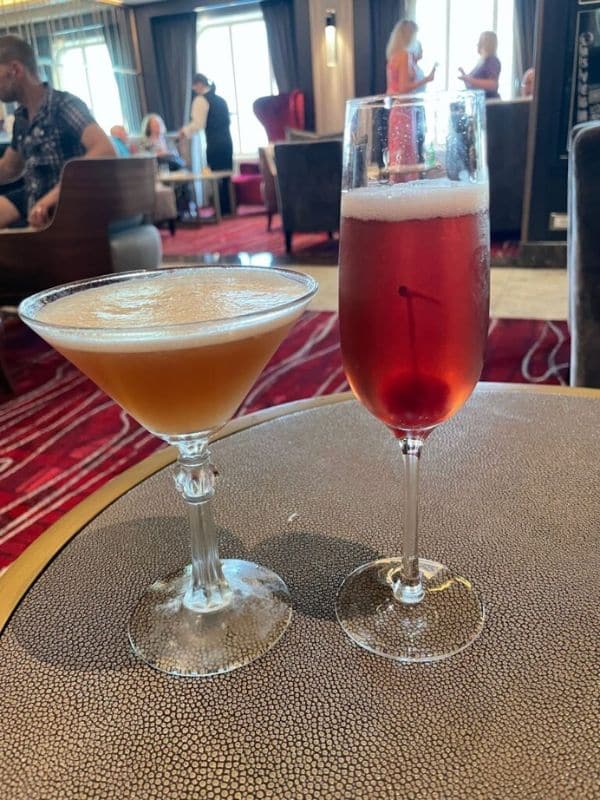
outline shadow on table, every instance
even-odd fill
[[[282,533],[261,543],[251,551],[250,557],[258,563],[264,564],[275,570],[286,582],[291,592],[294,611],[314,618],[335,620],[335,596],[344,578],[358,566],[379,557],[376,551],[362,543],[310,532],[299,532]]]
[[[69,671],[101,672],[144,667],[131,654],[127,636],[127,622],[140,596],[153,581],[176,571],[190,560],[189,533],[185,517],[152,517],[105,526],[74,538],[49,565],[22,602],[4,634],[10,638],[1,643],[7,647],[11,637],[34,660]],[[245,558],[270,567],[280,574],[289,585],[295,612],[315,618],[333,620],[335,595],[345,576],[359,565],[376,557],[377,552],[363,544],[310,532],[287,532],[274,536],[254,547],[246,547],[243,541],[229,531],[219,529],[221,557]]]
[[[3,636],[14,637],[22,648],[35,660],[67,670],[93,672],[112,671],[141,666],[131,652],[126,632],[128,620],[139,598],[151,583],[176,571],[190,560],[189,528],[185,517],[150,517],[96,529],[73,539],[51,563],[23,600]],[[246,557],[240,540],[227,531],[219,530],[223,556]]]

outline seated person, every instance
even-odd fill
[[[535,68],[530,68],[526,70],[522,78],[521,85],[521,97],[532,97],[534,93],[535,83]]]
[[[183,168],[185,164],[183,160],[178,153],[174,146],[169,148],[166,137],[166,126],[162,118],[158,114],[152,113],[145,116],[141,125],[141,133],[140,150],[151,154],[157,157],[159,165],[164,165],[173,171]]]
[[[129,143],[128,135],[124,126],[120,125],[111,126],[110,133],[110,138],[118,157],[128,157],[134,154],[137,150],[137,148]]]
[[[60,175],[66,161],[79,157],[115,157],[115,151],[108,137],[95,121],[87,107],[81,100],[69,93],[55,90],[39,80],[34,52],[28,43],[16,36],[0,36],[0,101],[19,103],[16,110],[11,143],[0,160],[0,183],[10,182],[23,175],[25,185],[8,192],[0,198],[0,229],[25,220],[34,227],[41,227],[47,224],[58,200]]]

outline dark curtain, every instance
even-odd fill
[[[280,93],[287,93],[299,87],[299,81],[296,48],[293,0],[263,0],[260,4],[266,26],[269,51],[274,74],[277,84]]]
[[[152,18],[152,34],[158,75],[159,91],[162,109],[149,109],[149,111],[161,114],[169,130],[178,130],[188,120],[192,89],[192,79],[195,71],[196,35],[196,13],[191,13]]]
[[[537,0],[515,0],[515,30],[517,46],[517,65],[518,74],[521,76],[523,72],[534,65],[535,28]]]
[[[395,24],[405,16],[406,10],[406,3],[402,0],[370,0],[370,55],[370,77],[369,94],[384,94],[386,87],[386,48],[389,37]]]

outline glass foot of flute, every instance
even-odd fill
[[[402,584],[403,563],[401,558],[387,558],[362,565],[347,577],[339,591],[336,606],[337,618],[347,635],[358,645],[378,655],[404,662],[426,662],[439,660],[459,652],[473,642],[483,629],[485,615],[482,601],[468,580],[451,572],[448,568],[438,562],[422,559],[418,561],[420,580],[410,587]]]

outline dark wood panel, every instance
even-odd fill
[[[549,230],[551,212],[567,212],[567,176],[568,172],[567,145],[569,133],[573,123],[574,62],[577,44],[577,16],[580,11],[600,9],[600,2],[582,4],[576,0],[539,0],[537,25],[536,92],[534,99],[528,149],[528,169],[523,224],[524,242],[565,240],[566,232]]]

